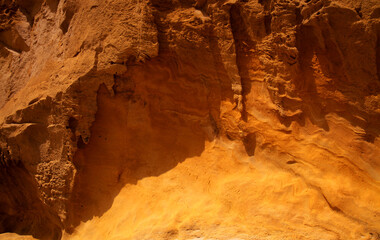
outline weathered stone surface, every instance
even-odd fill
[[[142,0],[75,1],[71,0],[1,0],[0,5],[0,232],[10,232],[44,239],[380,239],[380,4],[375,0]],[[18,235],[0,234],[0,239],[24,239]]]

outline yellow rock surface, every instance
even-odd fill
[[[85,239],[133,240],[155,239],[242,240],[325,239],[380,240],[380,5],[378,1],[344,0],[296,0],[292,1],[268,0],[130,0],[86,1],[42,0],[36,1],[11,0],[0,2],[0,165],[0,233],[0,239],[78,240]]]
[[[2,233],[4,234],[0,234],[0,239],[9,240],[34,240],[36,239],[31,236],[24,236],[12,233]]]

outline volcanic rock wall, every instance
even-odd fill
[[[89,0],[84,1],[62,0],[1,0],[0,10],[0,231],[32,236],[38,239],[335,239],[380,239],[380,3],[376,0]],[[0,239],[24,238],[6,232]]]

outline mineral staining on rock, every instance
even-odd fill
[[[83,1],[61,0],[2,0],[0,8],[0,230],[0,239],[245,239],[380,239],[380,5],[377,1],[351,0],[229,0],[89,0]]]

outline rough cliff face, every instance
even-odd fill
[[[380,3],[376,0],[87,0],[1,0],[0,12],[0,233],[0,239],[140,239],[355,239],[380,239]]]

